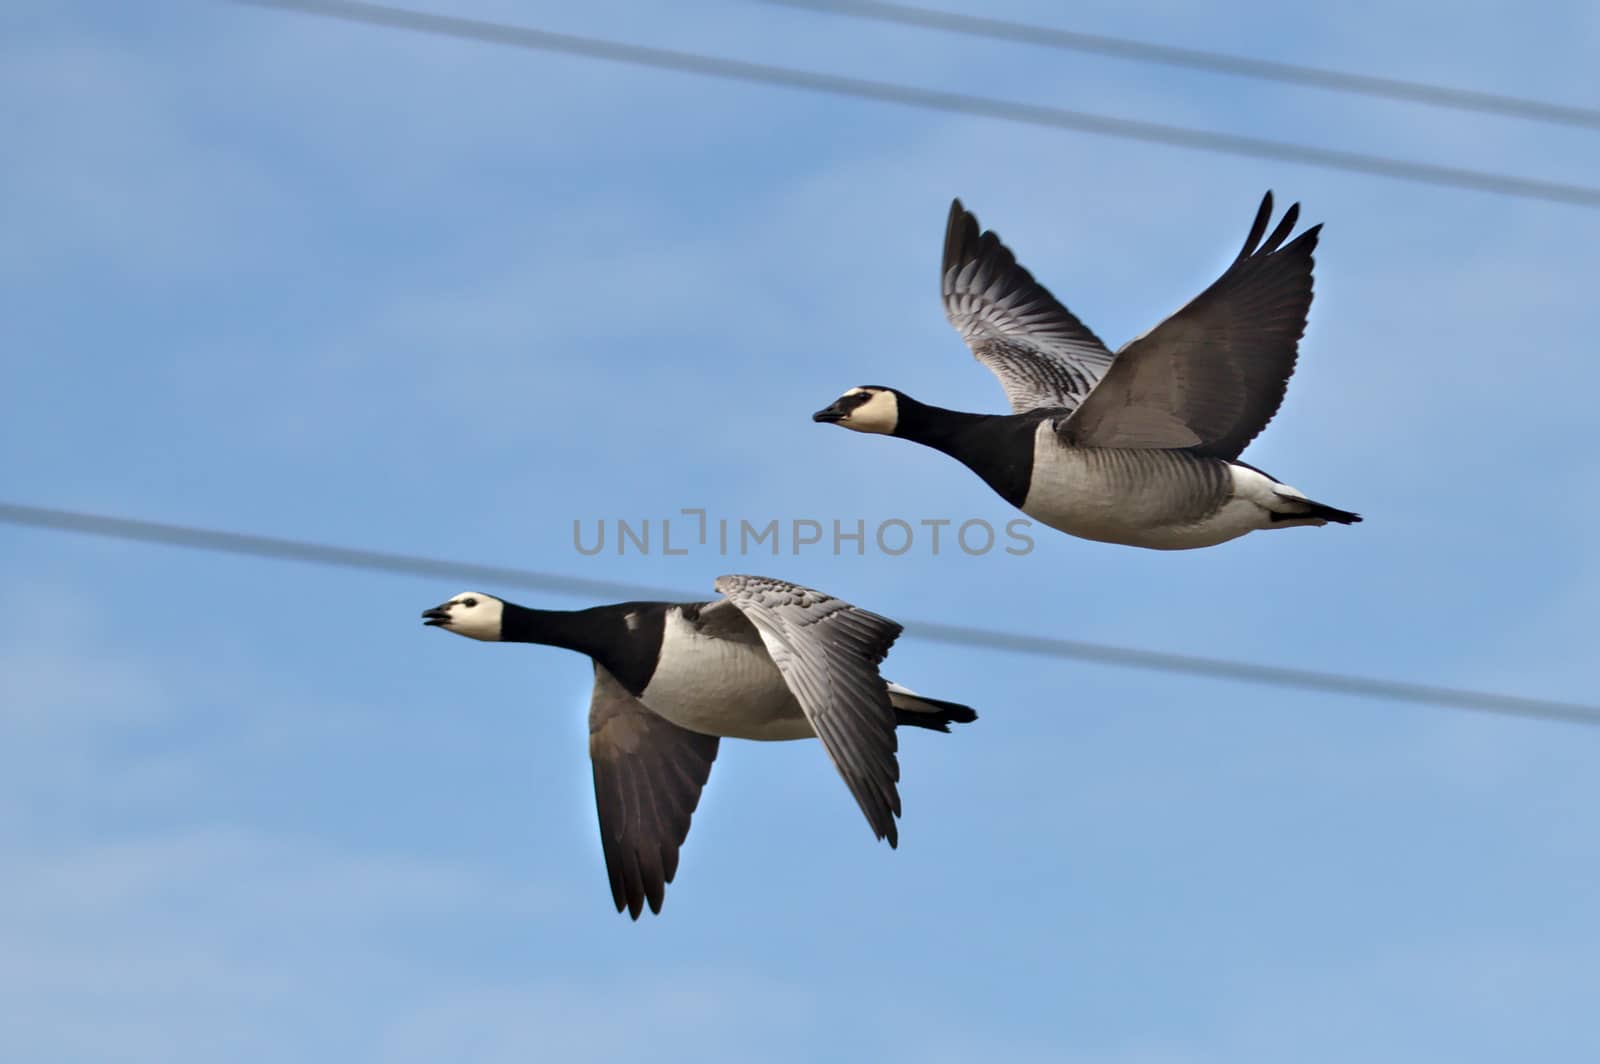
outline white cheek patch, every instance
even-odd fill
[[[503,604],[495,598],[479,594],[470,596],[476,599],[477,605],[469,607],[458,600],[451,606],[449,630],[461,635],[484,641],[498,641],[501,635]]]
[[[860,432],[892,434],[898,422],[897,398],[890,390],[870,393],[871,397],[851,412],[844,422],[846,426]]]

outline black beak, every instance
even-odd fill
[[[846,416],[846,412],[840,409],[839,403],[835,403],[827,408],[815,412],[812,416],[814,422],[825,423],[836,423],[843,420]]]
[[[421,616],[426,626],[442,626],[448,623],[450,619],[450,614],[447,606],[437,606],[422,612]]]

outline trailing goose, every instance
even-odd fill
[[[578,651],[593,659],[595,678],[590,707],[590,752],[604,855],[616,908],[638,918],[645,904],[658,913],[721,737],[761,740],[818,738],[859,805],[875,836],[896,847],[899,803],[896,726],[909,725],[948,732],[950,723],[976,720],[970,707],[917,695],[880,677],[878,667],[902,629],[899,624],[818,591],[771,578],[731,575],[716,579],[717,601],[688,603],[630,602],[575,611],[530,609],[478,592],[465,592],[421,613],[426,624],[479,640],[542,644]]]
[[[897,436],[934,448],[964,463],[1012,505],[1051,527],[1083,538],[1168,551],[1212,546],[1259,529],[1358,522],[1361,516],[1317,502],[1237,458],[1280,408],[1312,299],[1313,254],[1321,226],[1311,227],[1286,244],[1300,213],[1296,203],[1267,235],[1274,204],[1267,192],[1241,251],[1218,280],[1179,311],[1114,354],[1022,267],[1001,240],[955,199],[950,209],[943,256],[942,293],[947,316],[978,359],[999,377],[1012,407],[1009,415],[969,413],[929,406],[889,387],[853,387],[813,419],[862,432]]]

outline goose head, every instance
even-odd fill
[[[501,641],[505,602],[491,595],[469,591],[458,594],[440,605],[424,611],[421,615],[426,626],[436,626],[460,635],[484,641]]]
[[[881,434],[894,434],[899,421],[899,393],[892,389],[878,386],[861,386],[846,391],[834,403],[812,415],[814,422],[835,424],[854,431]]]

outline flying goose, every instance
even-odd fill
[[[815,590],[766,577],[729,575],[716,579],[717,601],[688,603],[630,602],[575,611],[529,609],[486,594],[467,591],[421,613],[426,624],[479,640],[542,644],[578,651],[593,659],[595,679],[590,706],[590,753],[603,848],[614,904],[637,920],[645,903],[658,914],[721,737],[761,740],[818,738],[862,810],[875,836],[896,847],[900,808],[896,726],[910,725],[948,732],[950,723],[977,719],[968,706],[922,697],[879,676],[878,667],[902,629],[900,624]]]
[[[957,198],[951,205],[943,255],[942,292],[946,315],[979,360],[999,377],[1012,407],[1009,416],[961,412],[926,405],[897,390],[876,386],[854,387],[812,418],[862,432],[898,436],[936,449],[964,463],[1008,502],[1049,526],[1082,538],[1167,551],[1216,545],[1258,529],[1359,522],[1361,516],[1317,502],[1237,458],[1277,412],[1294,366],[1312,295],[1313,254],[1320,224],[1285,244],[1300,214],[1295,203],[1266,238],[1274,202],[1266,193],[1241,252],[1217,281],[1179,311],[1114,354],[1030,275],[993,231],[984,231]]]

